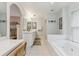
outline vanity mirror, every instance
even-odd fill
[[[37,29],[37,23],[35,22],[27,22],[27,31],[30,31],[32,29]]]
[[[27,22],[27,31],[30,31],[31,29],[31,22]]]
[[[32,22],[32,29],[37,29],[37,23],[36,22]]]

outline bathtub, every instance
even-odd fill
[[[65,36],[59,35],[48,35],[48,41],[50,45],[51,45],[53,50],[55,51],[58,56],[79,56],[79,44],[74,42],[67,39],[66,38]]]

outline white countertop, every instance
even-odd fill
[[[31,30],[29,31],[23,31],[23,33],[27,33],[30,34],[37,31],[38,30]]]
[[[0,56],[6,56],[7,55],[13,50],[22,42],[24,41],[22,40],[11,40],[8,39],[4,40],[0,40]]]

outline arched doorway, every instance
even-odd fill
[[[21,16],[22,18],[21,12],[19,8],[16,4],[12,4],[10,7],[10,39],[22,39],[22,32],[21,28],[22,30],[21,26],[22,22],[21,24]]]

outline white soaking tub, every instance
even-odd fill
[[[79,56],[79,44],[66,39],[65,38],[64,36],[58,35],[48,35],[48,41],[50,45],[51,45],[53,49],[56,53],[58,56]]]

